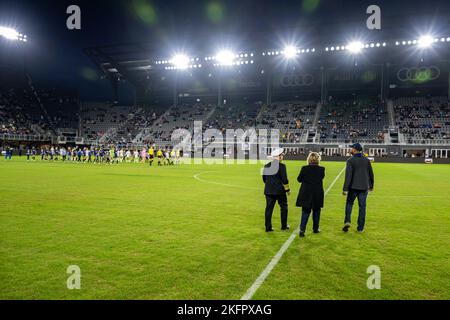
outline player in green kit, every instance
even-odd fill
[[[112,164],[114,160],[115,156],[115,151],[113,147],[111,147],[109,151],[109,163]]]

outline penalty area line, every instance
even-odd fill
[[[256,292],[266,279],[276,265],[277,265],[281,258],[293,242],[297,235],[298,229],[295,229],[291,235],[286,241],[275,255],[270,262],[258,277],[247,291],[241,298],[241,300],[250,300]],[[329,186],[325,192],[324,196],[326,196],[333,187],[340,177],[345,170],[345,166],[335,178]]]

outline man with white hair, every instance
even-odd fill
[[[272,224],[272,216],[274,207],[277,200],[280,207],[281,217],[281,230],[289,230],[290,228],[287,223],[288,213],[288,204],[286,195],[290,195],[289,181],[288,180],[286,167],[282,162],[284,154],[284,148],[277,148],[272,151],[271,156],[273,160],[269,163],[265,165],[263,173],[263,181],[265,185],[264,193],[266,198],[265,223],[266,232],[269,232],[273,231]]]

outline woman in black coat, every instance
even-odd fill
[[[301,184],[301,186],[297,200],[296,207],[302,207],[302,212],[300,230],[300,237],[304,237],[305,235],[306,228],[311,211],[313,212],[313,233],[320,233],[319,227],[321,208],[323,208],[324,200],[323,180],[325,176],[325,167],[319,166],[320,160],[320,155],[317,153],[311,153],[308,157],[308,166],[303,166],[297,179]]]

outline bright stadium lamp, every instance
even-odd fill
[[[233,64],[235,58],[235,54],[232,51],[228,50],[221,50],[223,51],[219,51],[215,57],[216,61],[221,65],[225,65],[228,66]]]
[[[432,37],[429,35],[424,35],[418,39],[418,43],[419,47],[424,48],[430,47],[433,43],[433,37]]]
[[[19,32],[11,28],[5,27],[1,27],[0,25],[0,35],[9,40],[19,40]]]
[[[284,49],[283,53],[286,58],[290,59],[294,58],[297,54],[297,49],[293,46],[286,46]]]
[[[179,55],[175,55],[171,60],[172,65],[176,68],[179,69],[185,69],[188,67],[190,60],[188,56],[181,54],[177,54]]]
[[[364,47],[362,43],[358,41],[354,41],[354,42],[349,43],[346,48],[351,52],[354,53],[359,53],[362,49]]]

